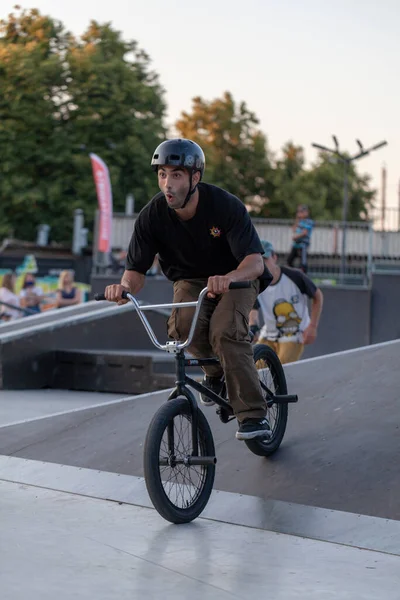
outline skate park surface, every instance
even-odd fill
[[[298,393],[299,403],[289,406],[288,428],[279,452],[267,459],[252,455],[244,444],[235,440],[235,422],[222,424],[212,408],[204,408],[214,435],[218,462],[213,495],[201,518],[188,525],[175,526],[165,522],[151,506],[143,480],[142,459],[143,442],[153,414],[169,394],[168,390],[134,396],[58,390],[0,391],[0,513],[2,517],[2,540],[0,544],[1,597],[5,600],[47,598],[164,598],[240,598],[260,593],[284,600],[304,598],[398,599],[400,595],[400,527],[399,418],[398,405],[400,340],[304,360],[285,367],[289,393]]]

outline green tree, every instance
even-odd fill
[[[179,135],[193,140],[200,144],[204,150],[206,157],[206,167],[205,180],[226,189],[240,198],[244,201],[251,200],[256,196],[260,198],[265,198],[269,188],[269,176],[271,169],[265,136],[257,127],[259,122],[254,113],[249,110],[244,102],[237,104],[230,93],[226,92],[222,98],[209,101],[204,100],[200,97],[193,98],[191,113],[183,112],[175,127]]]
[[[275,218],[292,218],[296,208],[297,204],[305,202],[302,178],[305,172],[304,167],[305,162],[304,151],[301,146],[297,146],[292,142],[288,142],[282,149],[282,156],[275,160],[273,171],[271,177],[271,188],[268,201],[260,210],[260,216]]]
[[[137,208],[143,205],[156,190],[156,182],[149,169],[151,153],[164,135],[163,119],[165,108],[163,93],[156,75],[150,71],[150,60],[134,41],[127,42],[108,24],[101,25],[93,21],[79,40],[65,31],[62,24],[34,10],[28,11],[19,10],[0,23],[0,141],[5,159],[0,165],[1,226],[0,235],[6,235],[12,228],[18,237],[32,240],[39,222],[46,222],[52,226],[52,237],[62,242],[71,239],[72,215],[75,207],[83,208],[89,227],[92,222],[97,203],[89,156],[90,151],[99,154],[109,166],[116,210],[123,208],[126,194],[133,191],[138,201]]]
[[[272,179],[273,188],[269,195],[268,201],[263,204],[258,212],[259,216],[274,218],[293,218],[298,204],[309,204],[314,220],[342,220],[344,173],[344,167],[343,163],[323,153],[319,155],[317,161],[309,168],[305,167],[304,149],[289,142],[282,148],[282,155],[274,164]],[[353,162],[348,169],[348,189],[349,199],[347,220],[357,221],[367,219],[374,200],[375,190],[370,189],[370,177],[366,175],[359,175]]]
[[[303,185],[305,191],[309,196],[314,218],[324,220],[341,220],[343,207],[344,169],[344,164],[331,156],[321,153],[311,169],[304,174]],[[371,176],[359,174],[355,163],[351,163],[348,172],[348,203],[347,220],[352,221],[358,221],[368,219],[369,213],[373,206],[376,190],[370,188]]]
[[[165,108],[162,91],[156,75],[149,70],[149,57],[137,47],[136,42],[124,42],[119,35],[109,24],[100,25],[93,20],[82,38],[70,45],[66,58],[69,65],[70,82],[68,86],[69,97],[66,101],[68,116],[67,131],[75,149],[83,149],[84,155],[74,152],[74,171],[82,176],[73,179],[68,191],[78,205],[81,197],[95,199],[93,182],[88,164],[87,152],[94,152],[100,155],[109,166],[113,189],[115,210],[123,210],[126,194],[133,191],[137,200],[136,208],[141,208],[157,190],[157,181],[149,167],[153,151],[165,134],[163,119]]]
[[[53,108],[61,98],[64,80],[61,56],[65,42],[61,26],[49,18],[40,15],[37,10],[23,11],[18,15],[10,14],[8,21],[0,22],[0,142],[2,158],[0,162],[0,235],[5,235],[13,231],[21,237],[32,237],[36,225],[48,217],[48,209],[53,197],[59,162],[65,154],[65,144],[60,119]]]

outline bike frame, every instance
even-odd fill
[[[138,315],[152,342],[158,349],[174,354],[176,361],[176,386],[167,399],[172,400],[180,396],[184,396],[188,400],[191,414],[192,436],[193,443],[192,452],[193,457],[198,456],[198,404],[190,387],[207,397],[220,407],[220,417],[225,423],[235,417],[232,407],[224,398],[202,384],[186,375],[186,367],[214,365],[219,364],[219,359],[216,357],[200,359],[186,359],[184,351],[191,343],[197,323],[202,303],[208,291],[206,286],[200,293],[197,301],[148,305],[141,305],[131,293],[124,292],[123,297],[129,300],[134,306]],[[153,330],[143,312],[149,310],[172,308],[184,308],[192,306],[195,310],[187,340],[183,342],[179,341],[168,341],[164,344],[160,344],[155,335]],[[274,403],[282,403],[297,402],[297,395],[275,395],[260,381],[261,386],[267,395],[267,406],[271,407]],[[174,428],[172,422],[168,427],[168,439],[169,449],[174,448]],[[202,464],[208,459],[215,462],[215,457],[202,457]],[[104,295],[98,295],[96,299],[105,299]],[[247,285],[236,284],[235,287],[247,287]]]
[[[189,386],[199,392],[204,394],[225,410],[229,415],[233,416],[233,410],[229,403],[223,398],[193,379],[186,375],[185,368],[193,366],[202,366],[219,363],[218,358],[196,359],[189,359],[185,357],[184,349],[190,345],[198,319],[202,303],[209,289],[204,288],[200,293],[197,301],[150,305],[140,305],[134,296],[126,292],[126,297],[134,306],[153,344],[161,350],[175,354],[176,362],[176,386],[169,396],[168,401],[181,396],[185,396],[190,404],[193,448],[192,447],[192,456],[198,456],[198,406],[194,395]],[[160,344],[156,337],[152,328],[142,311],[169,308],[183,308],[194,306],[195,310],[187,340],[183,342],[175,341],[168,341],[164,344]],[[173,424],[169,424],[168,429],[168,443],[170,448],[174,448],[174,437]]]
[[[191,412],[192,438],[193,443],[192,450],[192,456],[198,456],[198,405],[193,393],[190,388],[192,388],[198,392],[203,394],[226,411],[227,415],[233,417],[233,411],[231,405],[222,397],[200,383],[186,375],[186,367],[213,365],[219,364],[218,358],[196,359],[188,359],[185,357],[184,350],[180,350],[176,357],[176,373],[177,375],[176,386],[167,399],[172,400],[180,396],[185,396],[189,403]],[[168,438],[169,447],[174,448],[173,429],[173,424],[169,425]]]

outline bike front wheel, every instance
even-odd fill
[[[262,344],[256,344],[253,349],[254,361],[259,372],[260,381],[263,385],[263,391],[267,404],[267,416],[272,432],[270,439],[250,440],[244,442],[253,453],[260,456],[269,456],[275,452],[279,447],[283,439],[286,429],[288,413],[288,407],[287,403],[283,403],[268,405],[268,400],[271,395],[287,395],[287,386],[284,371],[279,359],[273,349],[266,345]]]
[[[184,397],[179,397],[165,403],[155,414],[148,429],[144,446],[144,473],[146,485],[150,498],[155,508],[164,519],[176,524],[190,522],[199,516],[206,506],[212,491],[215,474],[215,450],[212,432],[202,411],[198,409],[197,431],[198,443],[198,457],[191,458],[193,450],[191,408],[188,400]],[[204,460],[208,464],[192,464]]]

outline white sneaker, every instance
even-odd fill
[[[272,432],[268,421],[266,418],[258,419],[254,419],[248,418],[238,425],[239,427],[236,433],[236,438],[239,440],[249,440],[261,438],[268,439],[272,437]]]

